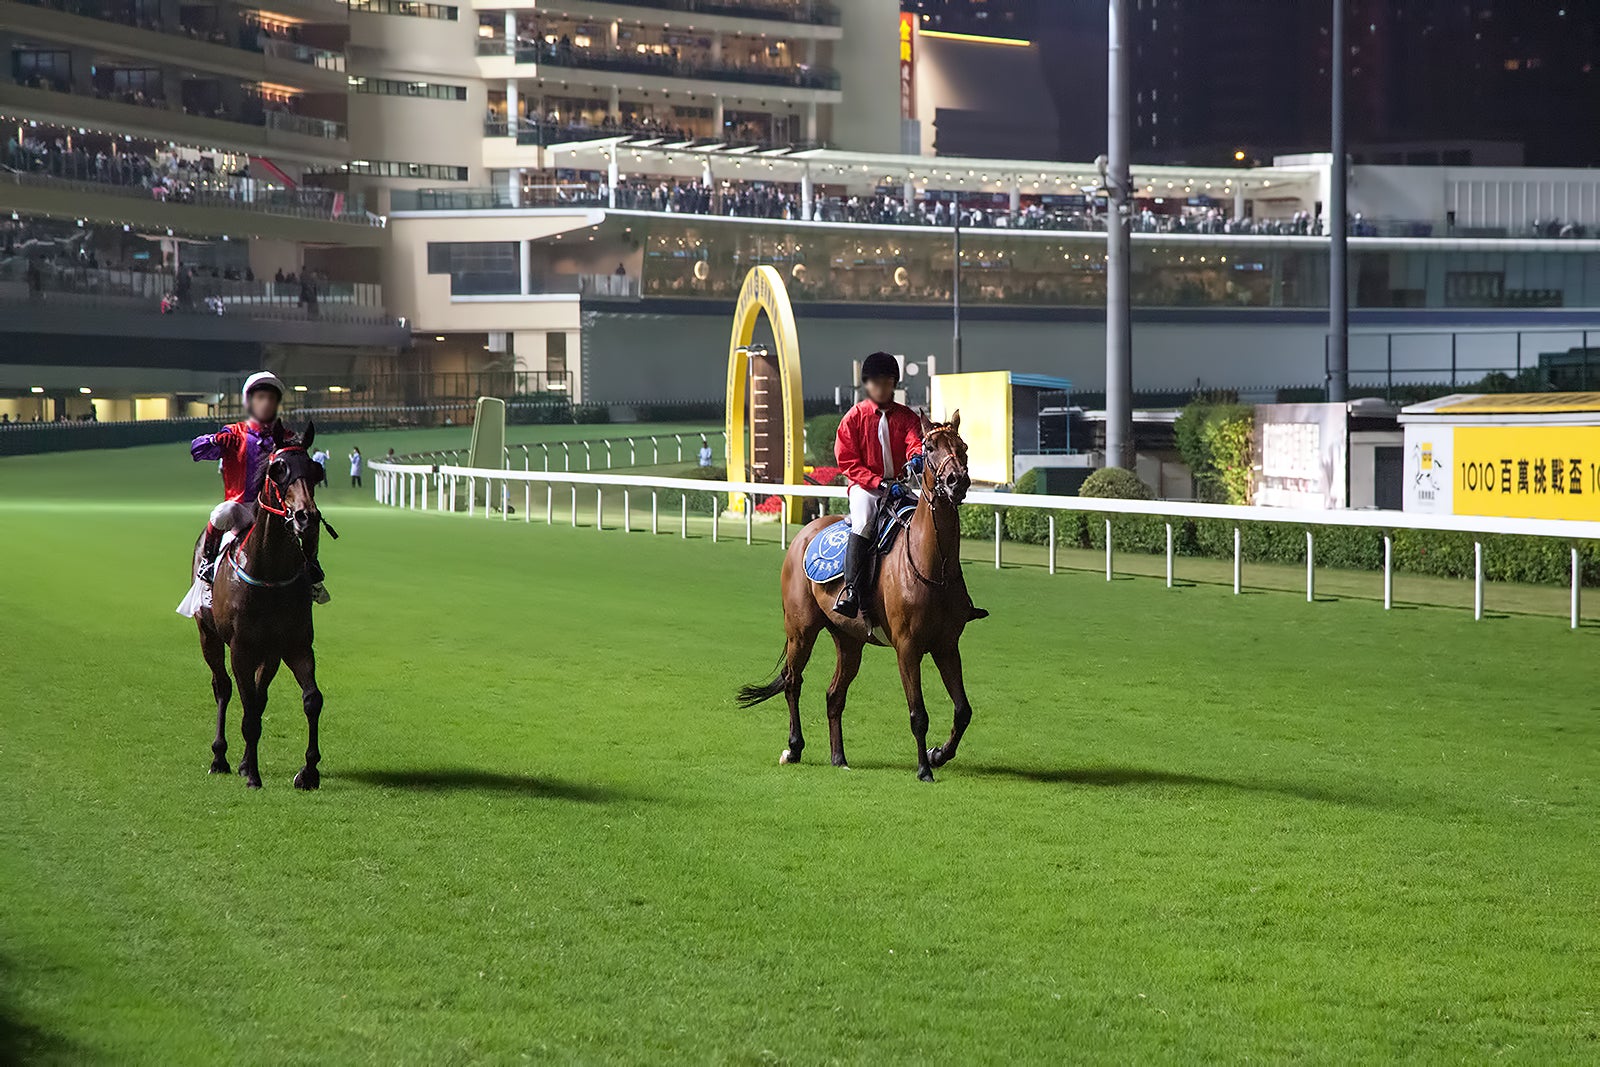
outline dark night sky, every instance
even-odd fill
[[[1535,165],[1597,165],[1600,157],[1600,0],[1350,0],[1348,121],[1354,146],[1447,140],[1512,141],[1526,145],[1526,162]],[[1139,6],[1133,24],[1136,159],[1222,162],[1239,146],[1257,155],[1326,148],[1328,132],[1329,0],[1134,0]],[[1070,158],[1093,158],[1104,146],[1105,0],[906,0],[903,7],[930,15],[929,25],[956,30],[1035,37],[1049,56],[1047,70],[1062,118],[1062,154]]]

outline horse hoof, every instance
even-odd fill
[[[779,760],[779,765],[785,765],[799,762],[799,755],[794,753],[790,749],[786,748],[781,752]]]
[[[320,782],[320,774],[315,768],[303,768],[294,777],[293,784],[296,789],[305,790],[315,790],[319,788]]]
[[[930,765],[935,768],[943,766],[948,760],[941,746],[929,751],[928,756]]]
[[[231,768],[229,764],[226,760],[219,757],[214,759],[211,764],[208,773],[213,775],[218,774],[226,775],[231,773]]]
[[[239,776],[244,779],[247,787],[254,789],[258,789],[262,787],[262,782],[258,772],[254,772],[242,765],[238,772]]]
[[[919,780],[930,783],[934,782],[934,776],[931,768],[924,767],[918,770],[918,776]]]

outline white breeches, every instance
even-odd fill
[[[255,507],[252,503],[226,501],[216,506],[210,516],[210,525],[218,531],[241,530],[252,524],[255,518]]]
[[[856,485],[852,484],[848,487],[848,499],[852,534],[871,537],[878,506],[878,494]]]

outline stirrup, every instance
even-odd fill
[[[859,613],[859,597],[852,585],[846,585],[837,599],[833,609],[836,614],[848,618],[856,618]]]

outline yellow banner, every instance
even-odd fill
[[[1600,426],[1519,427],[1515,426],[1458,427],[1454,429],[1453,511],[1462,515],[1588,520],[1600,520]]]

